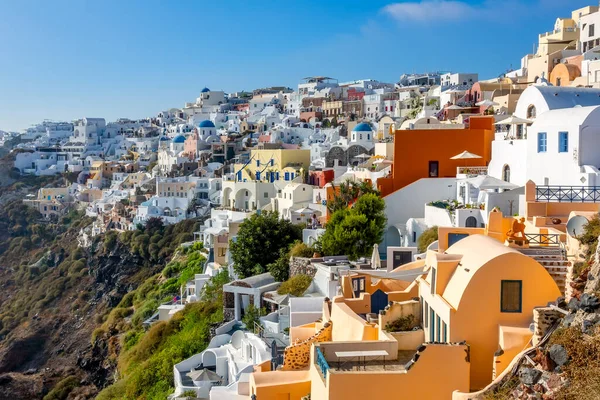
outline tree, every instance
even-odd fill
[[[438,229],[437,225],[427,229],[419,236],[418,241],[418,251],[422,253],[426,251],[428,246],[432,243],[438,240]]]
[[[278,259],[275,262],[268,265],[267,268],[276,281],[281,282],[288,280],[289,276],[289,267],[290,253],[289,248],[281,248]]]
[[[338,122],[337,117],[334,116],[331,121],[331,125],[334,129],[335,128],[338,126]]]
[[[333,213],[338,210],[347,208],[358,198],[363,195],[370,193],[379,195],[379,192],[373,187],[371,183],[363,181],[357,182],[347,180],[347,181],[340,183],[337,190],[333,186],[333,199],[327,202],[328,212]]]
[[[230,250],[236,274],[242,278],[266,272],[268,265],[276,262],[280,257],[280,249],[288,250],[289,245],[302,238],[302,229],[289,221],[280,219],[277,212],[263,212],[259,214],[254,214],[243,222],[240,226],[236,241],[230,241]]]
[[[373,249],[373,245],[382,241],[386,223],[385,203],[376,193],[368,193],[360,196],[352,208],[342,208],[334,212],[326,226],[326,230],[319,240],[319,246],[325,255],[346,255],[351,259],[356,259],[360,257],[370,255]]]

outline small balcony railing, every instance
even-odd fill
[[[475,166],[471,167],[457,167],[457,175],[463,174],[466,175],[472,176],[483,175],[487,175],[488,169],[486,166]]]
[[[530,245],[551,246],[555,246],[557,247],[561,245],[560,234],[533,234],[525,233],[525,238]]]
[[[325,380],[327,378],[327,374],[330,368],[328,363],[320,349],[317,346],[316,351],[316,362]]]
[[[562,202],[571,203],[575,202],[588,203],[595,203],[600,202],[600,186],[536,186],[536,201],[543,202]]]

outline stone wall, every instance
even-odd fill
[[[535,347],[545,335],[551,326],[559,319],[563,317],[562,313],[550,307],[540,307],[538,308],[534,308],[533,313],[534,333],[532,341]]]
[[[302,369],[308,366],[310,361],[310,351],[313,343],[332,341],[332,322],[327,322],[316,334],[302,342],[288,346],[284,352],[284,362],[282,370],[297,370]]]
[[[289,273],[290,277],[302,274],[303,275],[307,275],[314,278],[316,272],[316,268],[311,265],[311,259],[302,257],[290,257],[290,264]]]

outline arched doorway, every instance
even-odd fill
[[[477,220],[474,216],[469,216],[466,220],[465,222],[465,226],[468,228],[472,228],[477,227]]]
[[[506,182],[510,182],[510,168],[508,164],[504,165],[502,173],[502,179]]]

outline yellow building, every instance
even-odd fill
[[[244,164],[234,164],[234,170],[235,176],[237,181],[261,181],[265,182],[284,181],[291,181],[297,178],[303,179],[302,174],[307,171],[310,164],[310,150],[294,149],[253,149],[248,162]]]
[[[258,398],[299,400],[310,393],[311,398],[327,400],[372,398],[377,399],[451,399],[454,391],[465,393],[487,386],[535,337],[528,327],[534,321],[534,309],[541,309],[561,295],[558,286],[544,266],[512,246],[503,243],[514,218],[504,218],[501,213],[493,212],[488,228],[464,228],[459,232],[452,228],[440,228],[440,251],[428,251],[426,258],[402,266],[392,271],[352,269],[340,276],[341,295],[324,301],[321,319],[313,323],[289,328],[291,345],[285,349],[283,366],[276,371],[258,367],[250,377],[249,394]]]
[[[419,291],[422,307],[422,325],[425,329],[425,341],[448,342],[466,341],[470,345],[471,389],[481,389],[491,382],[494,369],[494,354],[499,348],[499,344],[502,340],[501,333],[517,331],[522,340],[516,342],[518,346],[501,350],[518,354],[533,335],[529,329],[535,307],[543,307],[560,296],[560,290],[547,270],[532,258],[487,236],[476,234],[462,239],[442,253],[428,252],[426,261],[428,276],[419,279]]]

